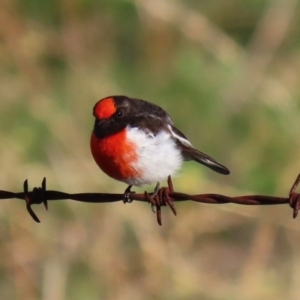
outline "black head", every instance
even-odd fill
[[[156,105],[139,99],[135,99],[124,96],[109,96],[98,101],[94,107],[93,114],[96,118],[94,128],[95,135],[99,138],[103,138],[105,137],[123,130],[128,125],[149,131],[152,127],[154,135],[166,124],[172,124],[171,118],[163,109]]]

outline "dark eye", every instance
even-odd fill
[[[117,117],[122,117],[123,116],[123,112],[124,111],[120,110],[118,111],[117,112]]]

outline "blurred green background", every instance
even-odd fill
[[[175,190],[190,193],[221,193],[226,195],[259,194],[287,196],[289,189],[300,170],[299,139],[300,117],[300,37],[299,0],[161,1],[157,0],[115,1],[80,0],[43,1],[33,0],[20,1],[2,0],[0,6],[0,188],[4,190],[21,191],[23,181],[28,177],[30,186],[39,186],[43,176],[47,177],[48,188],[69,192],[123,192],[126,186],[105,176],[94,163],[89,148],[89,139],[93,124],[92,109],[97,100],[109,95],[122,94],[147,100],[160,105],[170,113],[175,123],[190,139],[195,146],[227,166],[232,172],[230,176],[222,176],[194,163],[187,163],[174,182]],[[235,205],[208,205],[189,202],[177,204],[178,217],[174,217],[169,209],[163,209],[163,226],[159,227],[149,205],[142,203],[86,204],[69,201],[50,203],[50,211],[46,212],[41,206],[34,208],[43,223],[37,224],[28,216],[23,201],[1,201],[0,216],[0,299],[173,299],[299,299],[300,219],[292,220],[292,211],[288,206],[250,207]]]

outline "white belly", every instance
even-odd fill
[[[182,164],[182,159],[180,151],[176,146],[175,143],[170,134],[164,131],[162,131],[155,136],[151,135],[152,134],[147,135],[142,131],[136,128],[132,128],[127,131],[127,138],[137,145],[137,152],[139,159],[131,165],[136,169],[140,175],[139,178],[130,178],[126,183],[139,186],[139,185],[150,184],[166,180],[169,175],[174,175],[180,168]]]

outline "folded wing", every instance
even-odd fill
[[[231,172],[224,166],[211,157],[196,149],[195,149],[182,132],[181,132],[176,128],[170,124],[169,123],[168,128],[174,139],[175,139],[178,146],[181,150],[183,156],[185,160],[194,160],[221,174],[227,175]]]

